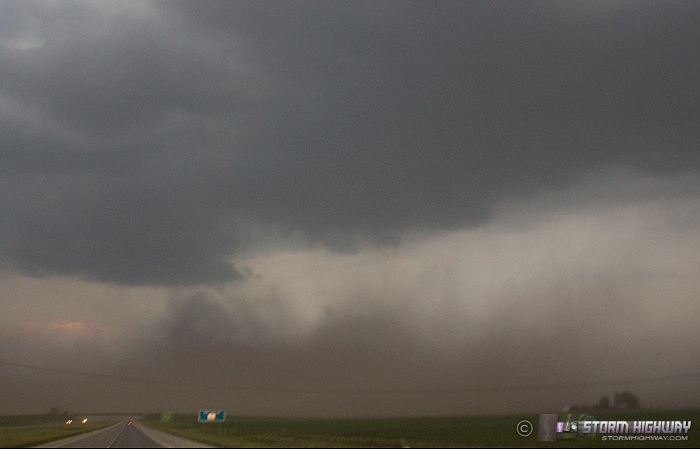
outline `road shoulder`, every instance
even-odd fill
[[[38,448],[54,448],[60,446],[68,445],[76,441],[78,441],[84,438],[99,434],[100,433],[105,432],[117,426],[122,423],[115,423],[114,425],[99,429],[91,432],[83,433],[66,438],[56,440],[33,447]]]
[[[148,437],[163,447],[168,448],[211,448],[216,446],[205,445],[206,444],[182,438],[144,426],[134,421],[134,425]]]

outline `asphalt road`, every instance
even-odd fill
[[[163,447],[149,437],[135,425],[127,426],[127,420],[116,425],[106,429],[56,442],[41,447],[64,448],[156,448]]]

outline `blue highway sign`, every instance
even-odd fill
[[[223,410],[214,411],[210,410],[199,410],[198,421],[201,422],[225,422],[225,411]]]

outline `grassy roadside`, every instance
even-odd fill
[[[29,447],[96,430],[112,425],[115,422],[94,422],[83,425],[66,426],[65,423],[57,424],[36,425],[14,426],[0,426],[0,448],[23,447]]]
[[[692,427],[687,441],[603,441],[599,435],[594,441],[578,441],[537,442],[536,434],[526,438],[516,435],[516,424],[523,419],[528,419],[537,426],[539,415],[529,415],[378,419],[301,419],[230,417],[222,424],[198,423],[195,415],[177,415],[171,423],[161,422],[158,415],[150,415],[140,421],[143,425],[189,439],[220,447],[400,447],[404,444],[414,447],[466,447],[473,446],[496,447],[695,447],[700,443],[700,433],[697,427]],[[700,410],[674,411],[616,412],[598,416],[598,419],[651,420],[691,420],[694,426],[700,426]]]
[[[147,417],[140,422],[150,427],[190,439],[221,447],[401,447],[404,443],[416,447],[460,447],[479,444],[490,445],[503,444],[501,425],[514,428],[518,420],[511,417],[404,418],[400,419],[302,419],[229,417],[224,424],[197,423],[195,416],[177,415],[172,423],[161,423],[156,415]],[[479,443],[472,438],[475,432],[481,436]],[[519,443],[519,438],[516,434],[511,445]]]

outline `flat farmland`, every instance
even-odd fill
[[[225,423],[198,423],[196,415],[176,415],[171,423],[161,422],[159,415],[150,415],[140,422],[150,427],[190,439],[222,447],[403,447],[469,447],[473,446],[496,447],[560,447],[697,447],[700,443],[700,433],[695,426],[700,425],[700,410],[685,410],[681,411],[653,411],[596,413],[597,419],[610,420],[677,420],[693,422],[687,441],[602,441],[600,435],[589,441],[577,441],[537,442],[536,431],[530,437],[520,437],[516,431],[516,424],[525,418],[537,425],[539,416],[535,414],[455,417],[435,417],[372,419],[303,419],[240,417],[228,416]]]
[[[64,423],[70,418],[47,415],[18,415],[16,416],[0,416],[0,448],[15,447],[29,447],[88,432],[108,426],[112,422],[102,421],[89,422],[85,424],[75,423],[68,425]]]

